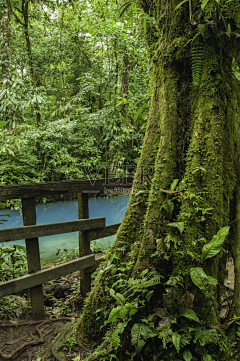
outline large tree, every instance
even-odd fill
[[[86,300],[83,313],[76,331],[80,342],[85,336],[90,340],[105,335],[105,339],[98,349],[98,355],[105,355],[102,359],[107,360],[114,356],[121,360],[178,360],[239,359],[239,341],[238,324],[240,313],[240,260],[239,215],[240,209],[239,180],[239,83],[240,75],[238,65],[240,50],[239,30],[240,18],[240,4],[238,0],[186,0],[179,4],[179,0],[139,0],[138,4],[144,11],[141,17],[144,23],[149,49],[154,65],[151,108],[143,147],[135,176],[133,191],[125,216],[106,261],[98,272],[94,285]],[[233,293],[223,284],[227,276],[226,265],[231,257],[235,263],[235,288]],[[151,181],[142,175],[145,164],[154,166],[154,176]]]

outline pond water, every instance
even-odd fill
[[[61,256],[64,249],[67,249],[69,254],[73,248],[78,247],[78,232],[72,232],[63,234],[41,237],[39,239],[41,263],[44,265],[56,262]],[[102,217],[106,217],[106,225],[108,225],[121,222],[124,216],[129,199],[129,195],[109,198],[98,198],[89,200],[89,218]],[[78,219],[78,201],[72,201],[70,202],[60,202],[36,206],[36,210],[37,224],[42,224],[67,221],[76,220]],[[11,214],[11,217],[3,217],[9,220],[3,224],[0,224],[0,229],[4,228],[17,227],[23,226],[23,218],[19,211],[13,210],[0,210],[0,214]],[[94,241],[94,246],[109,247],[113,242],[116,236],[110,236]],[[18,241],[8,242],[4,245],[17,244],[25,246],[25,240],[20,240]],[[56,255],[58,249],[62,250]]]

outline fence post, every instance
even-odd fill
[[[28,268],[28,274],[41,270],[39,246],[38,238],[25,239],[26,245],[27,256]],[[42,285],[31,287],[30,292],[32,308],[32,313],[33,319],[42,319],[44,316],[44,302]],[[36,215],[35,202],[35,198],[22,198],[22,204],[23,220],[24,226],[35,225],[36,223]]]
[[[80,219],[84,219],[89,218],[88,197],[88,193],[78,193],[78,218]],[[90,249],[90,242],[88,242],[88,231],[80,231],[79,234],[79,257],[81,257],[89,255],[92,253]],[[80,270],[80,287],[81,295],[84,299],[85,298],[87,293],[90,291],[91,287],[91,273],[86,273],[85,269],[82,270]]]

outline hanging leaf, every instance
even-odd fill
[[[198,322],[200,322],[200,321],[195,312],[191,309],[186,309],[182,311],[180,315],[181,316],[185,317],[191,320]]]
[[[184,222],[171,222],[173,223],[169,223],[168,226],[173,227],[179,228],[178,229],[182,235],[184,228]]]
[[[185,361],[191,361],[192,359],[192,355],[190,350],[188,349],[186,349],[183,354],[183,357]]]
[[[202,253],[202,259],[205,260],[214,256],[219,253],[222,248],[225,238],[227,235],[229,231],[230,227],[228,226],[222,228],[218,231],[217,235],[214,235],[211,241],[205,245],[203,246]]]
[[[175,11],[179,9],[183,4],[189,1],[190,0],[183,0],[182,2],[178,4],[175,8]]]
[[[190,274],[192,281],[198,288],[203,290],[205,289],[207,284],[208,284],[208,277],[204,271],[201,267],[195,267],[190,269]]]

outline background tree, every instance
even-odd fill
[[[11,50],[11,69],[8,73],[9,88],[5,89],[2,83],[0,94],[0,120],[7,121],[9,129],[2,130],[0,140],[0,158],[3,165],[0,175],[1,180],[7,184],[31,181],[43,181],[71,179],[86,175],[82,169],[83,164],[93,167],[97,164],[119,165],[124,164],[135,164],[138,160],[146,123],[150,96],[149,91],[149,76],[152,67],[147,56],[141,28],[134,17],[130,23],[127,19],[119,21],[119,14],[112,0],[105,8],[100,1],[85,2],[53,1],[43,2],[10,0],[4,5],[10,15],[8,19],[11,30],[9,37],[9,46]],[[87,143],[82,140],[84,136],[93,151],[89,151]],[[56,137],[52,132],[56,125]],[[4,63],[4,54],[0,53]],[[59,149],[58,156],[54,150]],[[79,156],[85,153],[86,157]]]

